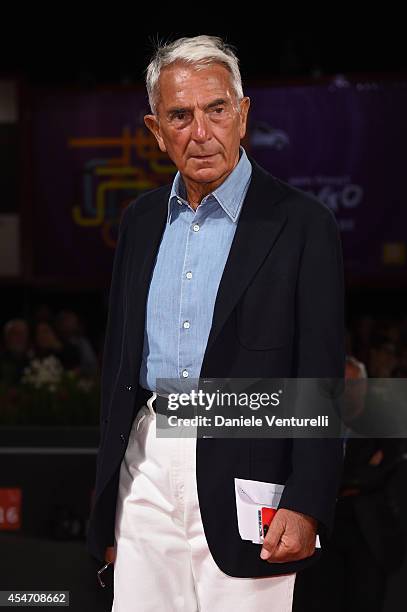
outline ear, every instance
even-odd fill
[[[247,118],[250,105],[250,98],[246,96],[240,102],[240,138],[243,139],[246,133]]]
[[[162,137],[158,119],[156,115],[151,114],[144,116],[144,122],[147,128],[152,132],[156,139],[158,143],[159,147],[162,152],[166,152],[166,147],[164,141]]]

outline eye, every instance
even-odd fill
[[[186,121],[188,117],[188,115],[187,111],[184,111],[180,110],[178,111],[174,111],[170,116],[171,121],[181,123]]]

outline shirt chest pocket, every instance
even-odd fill
[[[290,343],[294,330],[294,322],[295,306],[294,297],[295,287],[286,276],[274,274],[266,278],[264,274],[252,282],[246,290],[236,307],[236,328],[238,340],[243,347],[253,350],[264,350],[281,348]]]

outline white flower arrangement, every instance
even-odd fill
[[[42,359],[35,358],[31,361],[29,366],[25,368],[21,381],[24,384],[30,385],[38,389],[46,387],[50,392],[55,392],[61,380],[63,373],[63,367],[59,359],[52,355]]]

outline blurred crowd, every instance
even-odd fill
[[[47,305],[41,305],[31,319],[13,318],[3,325],[0,342],[0,381],[12,384],[18,384],[24,370],[32,359],[43,359],[51,355],[57,358],[65,370],[74,370],[84,377],[94,377],[100,372],[102,357],[102,349],[94,346],[86,334],[85,322],[78,313],[69,309],[63,309],[54,314]],[[350,323],[347,332],[347,352],[349,365],[352,360],[358,368],[362,363],[369,377],[379,378],[396,377],[407,377],[407,317],[396,319],[380,319],[369,316],[358,316]]]
[[[367,393],[366,379],[407,378],[407,317],[398,319],[376,319],[370,316],[362,316],[354,319],[347,329],[345,379],[363,383],[356,386],[347,416],[350,422],[349,436],[344,438],[344,468],[336,505],[333,531],[329,540],[322,542],[322,561],[297,574],[293,612],[382,612],[389,593],[389,577],[403,568],[406,555],[406,531],[405,518],[407,506],[406,484],[407,476],[407,442],[401,431],[395,437],[385,436],[379,424],[374,434],[359,437],[353,433],[363,430],[373,412],[380,410],[385,420],[394,420],[396,411],[405,413],[405,394],[402,398],[402,406],[397,406],[387,399],[373,401],[373,395]]]
[[[37,309],[32,319],[14,318],[7,321],[3,326],[0,347],[0,382],[7,385],[18,385],[22,378],[25,370],[33,360],[43,360],[50,356],[56,357],[64,370],[73,371],[85,378],[96,378],[99,372],[101,356],[100,352],[96,351],[86,334],[84,324],[79,314],[70,309],[62,309],[54,315],[49,307],[43,306]]]

